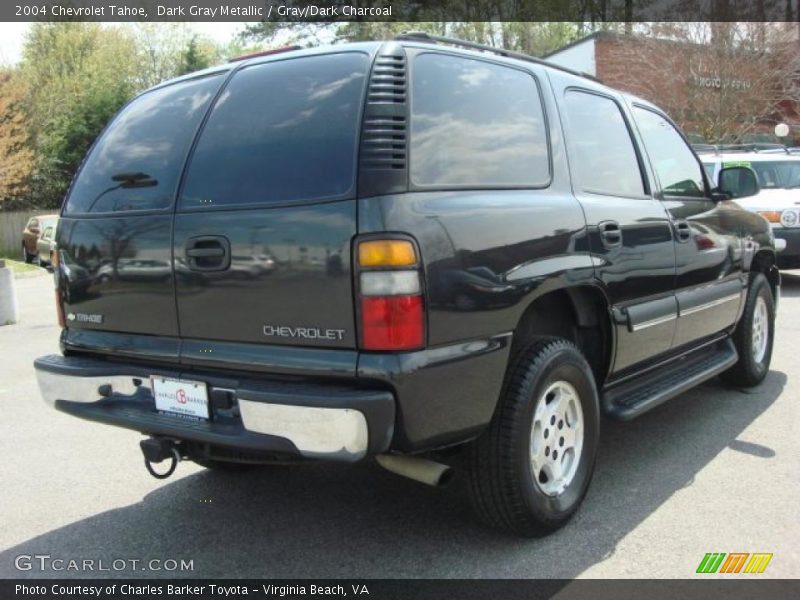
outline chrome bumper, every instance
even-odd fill
[[[241,399],[238,402],[244,427],[249,431],[290,439],[303,456],[310,458],[334,458],[347,461],[354,461],[363,458],[366,454],[368,443],[368,426],[364,415],[356,410],[344,408],[325,408],[272,404]]]
[[[280,451],[291,448],[303,457],[354,462],[369,454],[384,451],[390,444],[394,418],[394,400],[390,393],[369,391],[313,384],[297,385],[272,382],[260,383],[250,391],[246,386],[233,390],[239,416],[229,412],[221,418],[214,417],[208,422],[187,421],[157,412],[154,407],[148,376],[141,372],[98,374],[96,368],[87,370],[87,376],[76,374],[76,368],[63,369],[71,372],[58,372],[60,364],[69,362],[69,357],[51,356],[36,360],[36,373],[41,394],[46,403],[61,411],[83,418],[136,430],[151,435],[161,435],[228,446]]]

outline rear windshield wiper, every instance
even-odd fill
[[[106,189],[95,198],[86,209],[86,212],[90,212],[101,198],[107,194],[120,188],[125,189],[153,187],[158,185],[158,181],[147,174],[142,172],[132,172],[128,173],[119,173],[111,176],[112,181],[117,182],[117,184]]]
[[[121,188],[127,188],[152,187],[158,185],[158,181],[147,174],[142,172],[132,172],[130,173],[119,173],[112,176],[111,179],[116,182],[119,182]]]

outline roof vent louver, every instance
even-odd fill
[[[387,43],[381,49],[374,62],[371,72],[362,128],[359,167],[359,196],[369,196],[407,191],[408,140],[407,75],[405,50],[397,43]]]

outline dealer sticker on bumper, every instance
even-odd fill
[[[156,377],[152,377],[151,380],[156,409],[163,412],[204,419],[209,419],[209,409],[207,388],[205,382],[200,382]]]

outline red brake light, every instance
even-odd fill
[[[364,297],[361,301],[361,321],[362,343],[363,348],[369,350],[403,350],[416,349],[423,346],[424,336],[424,304],[421,294],[411,296],[394,296]]]
[[[355,273],[360,305],[359,318],[360,346],[363,350],[380,351],[415,350],[424,348],[426,322],[425,305],[419,261],[419,254],[412,241],[395,236],[390,238],[366,239],[358,242],[355,249]]]

